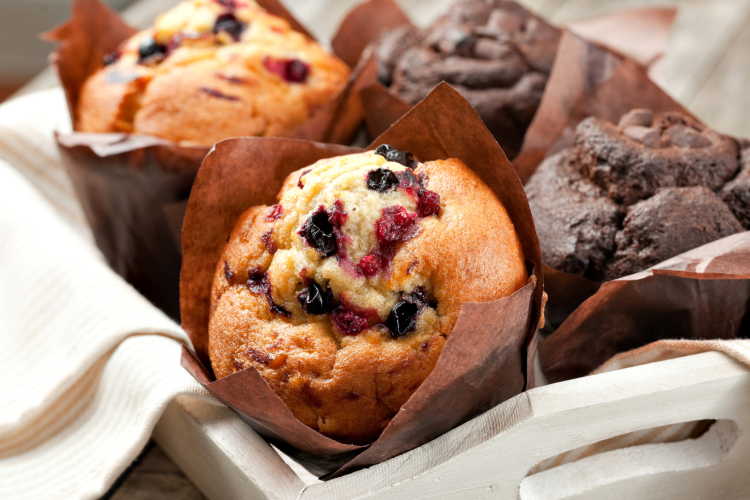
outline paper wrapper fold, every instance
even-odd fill
[[[121,134],[91,134],[75,132],[57,135],[58,143],[98,245],[114,269],[155,304],[176,319],[179,309],[178,287],[180,256],[169,236],[170,228],[180,224],[179,211],[169,210],[170,206],[186,201],[193,180],[202,160],[209,151],[209,146],[186,146],[152,137]],[[46,40],[59,42],[59,47],[49,60],[57,71],[65,91],[74,131],[77,124],[76,110],[81,89],[89,76],[99,69],[103,56],[112,52],[136,31],[121,20],[117,14],[99,0],[71,0],[72,16],[68,22],[45,35]],[[362,121],[362,107],[358,92],[354,91],[357,74],[353,73],[347,85],[336,97],[314,112],[310,118],[291,133],[291,137],[331,143],[350,143]],[[276,0],[257,0],[258,4],[269,12],[285,19],[298,31],[310,36],[308,31]],[[165,217],[171,218],[166,226]]]
[[[509,161],[473,109],[457,92],[443,83],[368,148],[386,143],[411,152],[422,161],[452,158],[462,159],[495,192],[509,213],[522,243],[531,274],[529,284],[512,295],[491,303],[466,303],[433,371],[394,417],[379,438],[369,446],[352,446],[335,441],[299,423],[253,367],[214,382],[208,367],[208,326],[210,293],[215,267],[230,233],[240,215],[253,205],[272,204],[287,175],[320,159],[362,150],[298,140],[252,138],[232,139],[220,142],[204,161],[191,193],[182,232],[183,260],[181,283],[181,307],[183,326],[193,342],[197,358],[186,350],[182,363],[216,397],[243,416],[251,426],[318,475],[333,477],[383,461],[423,444],[533,385],[533,361],[535,354],[535,332],[541,316],[543,278],[539,245],[525,193]]]
[[[638,8],[625,10],[572,23],[567,28],[586,40],[603,48],[607,52],[631,59],[637,66],[655,76],[661,77],[663,59],[667,49],[671,26],[677,11],[673,8]],[[371,59],[371,50],[367,49],[383,32],[404,25],[414,25],[394,0],[369,0],[355,7],[347,14],[332,42],[335,53],[352,66],[357,60]],[[366,124],[371,137],[377,137],[413,107],[377,80],[377,65],[374,59],[366,64],[372,64],[372,70],[362,77],[360,82],[362,102]]]
[[[634,60],[617,55],[566,30],[561,37],[555,60],[541,103],[527,132],[519,155],[512,162],[522,182],[526,183],[544,158],[572,145],[575,128],[582,119],[593,116],[617,123],[622,115],[634,108],[648,108],[655,112],[676,111],[690,114],[650,79],[646,73]]]
[[[520,153],[512,162],[523,183],[529,179],[544,158],[573,145],[576,126],[585,118],[593,116],[617,123],[622,115],[635,108],[648,108],[655,112],[678,111],[693,116],[654,83],[637,63],[583,39],[566,30],[561,38],[553,68],[539,108],[527,133]],[[545,267],[545,285],[549,298],[546,315],[549,327],[557,327],[581,304],[598,290],[599,284],[586,278]]]
[[[716,241],[679,255],[643,272],[603,284],[597,293],[587,300],[549,337],[539,344],[540,360],[546,376],[553,382],[587,375],[615,355],[664,339],[733,339],[750,335],[750,319],[747,314],[750,303],[750,232],[743,232]]]

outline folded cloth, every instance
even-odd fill
[[[0,499],[99,498],[142,450],[166,404],[177,395],[187,394],[216,403],[179,365],[182,344],[191,345],[182,329],[142,297],[107,266],[93,242],[80,207],[57,154],[53,131],[66,125],[65,101],[61,91],[51,91],[25,97],[0,106],[0,364],[6,372],[0,403]]]

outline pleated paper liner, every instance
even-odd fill
[[[454,90],[443,83],[367,148],[372,149],[384,142],[411,152],[422,161],[452,158],[463,160],[495,193],[506,208],[520,238],[530,272],[529,284],[510,296],[493,302],[465,304],[433,371],[399,411],[376,441],[364,447],[344,444],[327,437],[299,422],[253,367],[215,381],[210,372],[208,357],[208,329],[210,292],[216,263],[239,216],[251,206],[275,203],[275,197],[287,175],[320,159],[362,151],[358,149],[297,140],[261,138],[239,138],[220,142],[204,161],[191,193],[183,227],[183,262],[181,282],[182,324],[195,346],[195,356],[185,349],[182,363],[210,392],[242,416],[256,430],[317,475],[334,477],[381,462],[419,446],[532,386],[537,326],[542,316],[542,269],[539,245],[526,195],[511,165],[472,107]]]
[[[615,54],[610,50],[582,38],[567,29],[562,35],[553,67],[540,105],[528,130],[520,153],[512,162],[523,183],[529,179],[544,158],[572,145],[575,128],[579,122],[591,115],[617,123],[622,115],[635,108],[647,108],[656,112],[677,111],[690,115],[685,109],[662,90],[635,60]]]
[[[87,78],[100,68],[103,57],[113,51],[136,31],[99,0],[71,0],[72,16],[68,22],[45,35],[47,40],[59,42],[59,47],[50,59],[58,74],[64,88],[73,125],[73,133],[56,135],[59,147],[99,247],[112,267],[151,301],[174,318],[178,318],[180,253],[170,234],[171,228],[180,227],[182,211],[173,209],[185,203],[198,168],[211,147],[179,144],[153,137],[124,134],[95,134],[76,132],[77,120],[75,113],[81,89]],[[355,70],[344,89],[331,101],[319,109],[303,124],[291,133],[291,137],[334,143],[350,143],[362,121],[362,108],[358,93],[354,91],[357,74]],[[258,4],[269,12],[285,19],[298,31],[310,36],[307,30],[276,0],[257,0]]]
[[[655,112],[678,111],[693,116],[670,97],[648,77],[647,73],[633,60],[619,56],[566,30],[561,38],[553,68],[541,104],[527,133],[521,153],[513,161],[514,166],[524,184],[529,179],[544,158],[573,145],[576,126],[585,118],[593,116],[617,123],[622,115],[635,108],[648,108]],[[546,315],[548,327],[557,327],[582,303],[599,289],[599,284],[586,278],[545,267],[545,285],[549,298]]]
[[[358,62],[366,68],[359,81],[366,125],[371,137],[377,137],[413,107],[377,80],[377,64],[372,54],[371,45],[383,32],[400,26],[413,24],[394,0],[369,0],[355,7],[349,12],[332,41],[334,52],[343,60],[352,66]],[[630,57],[639,67],[659,76],[663,70],[663,57],[666,52],[671,25],[676,15],[676,8],[641,8],[625,10],[573,23],[568,26],[570,30],[618,55]]]
[[[750,336],[750,318],[747,311],[750,301],[750,232],[746,231],[709,243],[668,260],[648,270],[603,284],[597,293],[586,301],[549,337],[539,344],[540,358],[545,375],[553,382],[587,375],[616,354],[638,348],[662,339],[730,339]]]

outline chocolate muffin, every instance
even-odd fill
[[[82,88],[77,108],[78,130],[86,132],[124,132],[157,136],[171,141],[205,145],[233,136],[276,136],[285,135],[307,120],[313,111],[333,98],[346,84],[350,72],[345,64],[306,36],[293,30],[286,20],[269,14],[251,0],[191,0],[158,17],[153,28],[137,33],[123,43],[118,51],[105,57],[101,68],[88,79]]]
[[[381,145],[376,151],[322,160],[287,177],[276,205],[251,207],[238,221],[216,267],[212,290],[209,327],[209,356],[217,379],[254,366],[300,421],[327,436],[349,443],[366,444],[377,438],[389,421],[431,372],[457,320],[463,302],[488,302],[510,295],[528,282],[522,246],[505,208],[486,185],[459,159],[419,163],[408,153]]]
[[[383,35],[376,44],[374,51],[378,64],[378,79],[406,101],[415,104],[422,99],[440,82],[445,81],[455,88],[472,104],[510,159],[518,153],[525,133],[539,105],[554,59],[560,35],[559,31],[514,2],[501,0],[459,0],[430,27],[422,30],[407,26],[398,28]]]
[[[724,136],[679,113],[652,114],[650,110],[633,110],[621,118],[618,125],[592,117],[581,122],[576,129],[574,146],[546,159],[527,183],[526,189],[540,241],[545,264],[561,271],[581,275],[598,282],[615,279],[638,272],[686,251],[750,227],[750,173],[747,144]]]

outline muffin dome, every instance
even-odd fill
[[[421,100],[442,81],[446,81],[471,103],[500,144],[508,157],[512,158],[518,153],[525,133],[539,105],[555,56],[560,35],[559,31],[515,2],[503,0],[458,0],[431,26],[422,30],[407,26],[397,28],[383,35],[375,47],[379,80],[406,101],[415,104]]]
[[[535,220],[545,264],[561,271],[582,275],[595,281],[611,280],[641,271],[681,253],[750,227],[749,211],[750,165],[744,143],[722,135],[679,113],[653,113],[648,110],[634,110],[622,117],[618,125],[592,117],[581,122],[576,129],[574,146],[548,158],[541,164],[526,186],[529,202]]]
[[[506,210],[490,189],[458,159],[419,163],[408,153],[383,146],[372,152],[326,159],[290,175],[280,193],[278,205],[253,207],[240,217],[218,263],[213,281],[209,330],[209,355],[217,379],[253,365],[300,421],[325,435],[344,442],[362,444],[373,441],[432,370],[454,326],[463,303],[492,301],[510,295],[525,285],[528,277],[521,244]]]
[[[293,30],[288,22],[265,11],[251,0],[193,0],[180,4],[158,18],[152,28],[135,34],[121,45],[118,51],[105,57],[102,68],[92,75],[83,86],[76,111],[78,130],[86,132],[124,132],[157,136],[171,141],[205,145],[233,136],[280,136],[288,133],[307,120],[314,110],[329,101],[345,86],[349,73],[348,66],[306,36]]]

